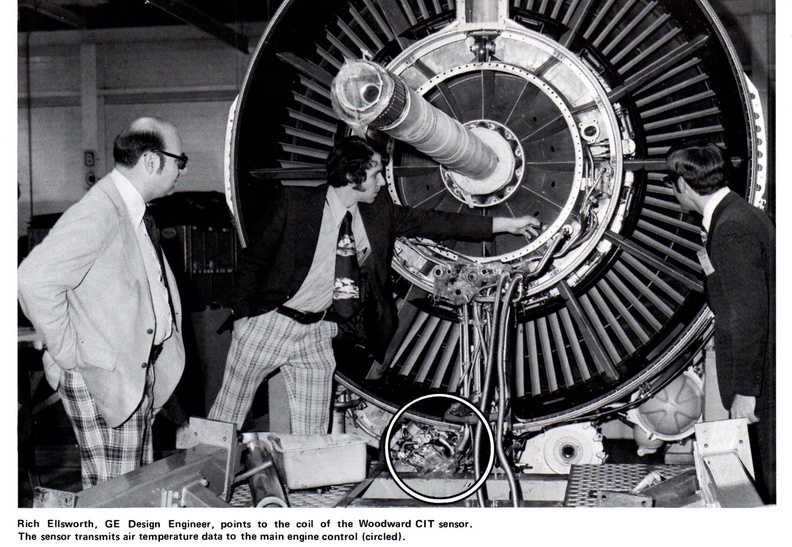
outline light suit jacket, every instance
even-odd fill
[[[147,364],[152,346],[155,321],[153,304],[143,259],[127,209],[112,179],[106,175],[78,202],[65,212],[41,244],[35,247],[18,269],[18,297],[23,310],[43,339],[46,348],[43,359],[46,376],[51,386],[57,389],[61,369],[78,369],[105,421],[112,427],[122,424],[131,415],[142,399]],[[185,360],[181,329],[181,305],[173,274],[165,260],[165,268],[175,315],[173,333],[163,344],[163,349],[155,365],[154,409],[161,407],[171,395],[182,374]]]

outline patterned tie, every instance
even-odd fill
[[[154,219],[152,214],[148,211],[143,215],[143,220],[148,234],[157,254],[161,254],[161,248],[160,235]]]
[[[333,296],[333,308],[342,318],[349,318],[359,309],[359,270],[354,237],[352,231],[352,214],[348,211],[342,221],[339,230],[336,253],[335,278]]]

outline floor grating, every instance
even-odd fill
[[[605,490],[628,493],[643,479],[651,472],[655,471],[666,481],[694,467],[691,465],[640,464],[603,464],[599,465],[573,465],[570,472],[564,504],[565,507],[597,507],[596,491]]]
[[[355,485],[353,484],[340,485],[317,489],[297,490],[288,492],[287,495],[290,507],[303,508],[331,508],[336,506],[347,494]],[[240,485],[235,489],[229,502],[232,507],[249,507],[253,506],[252,496],[250,490],[249,485],[245,483]]]

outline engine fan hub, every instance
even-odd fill
[[[471,178],[441,166],[441,176],[446,187],[456,199],[470,207],[487,207],[499,204],[508,199],[519,187],[523,173],[523,148],[512,131],[498,122],[486,120],[473,120],[463,125],[481,139],[488,147],[494,151],[499,160],[494,173],[483,179]]]

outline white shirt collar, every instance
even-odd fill
[[[716,191],[710,198],[705,205],[703,212],[703,219],[702,224],[705,230],[709,232],[713,214],[719,203],[729,194],[730,190],[727,186]]]
[[[328,186],[326,202],[329,207],[329,209],[336,226],[340,225],[347,211],[350,211],[354,217],[358,209],[357,202],[348,208],[343,204],[337,194],[334,186]]]
[[[142,220],[146,210],[146,202],[138,191],[126,177],[114,168],[110,175],[116,186],[126,207],[134,227],[138,226]]]

